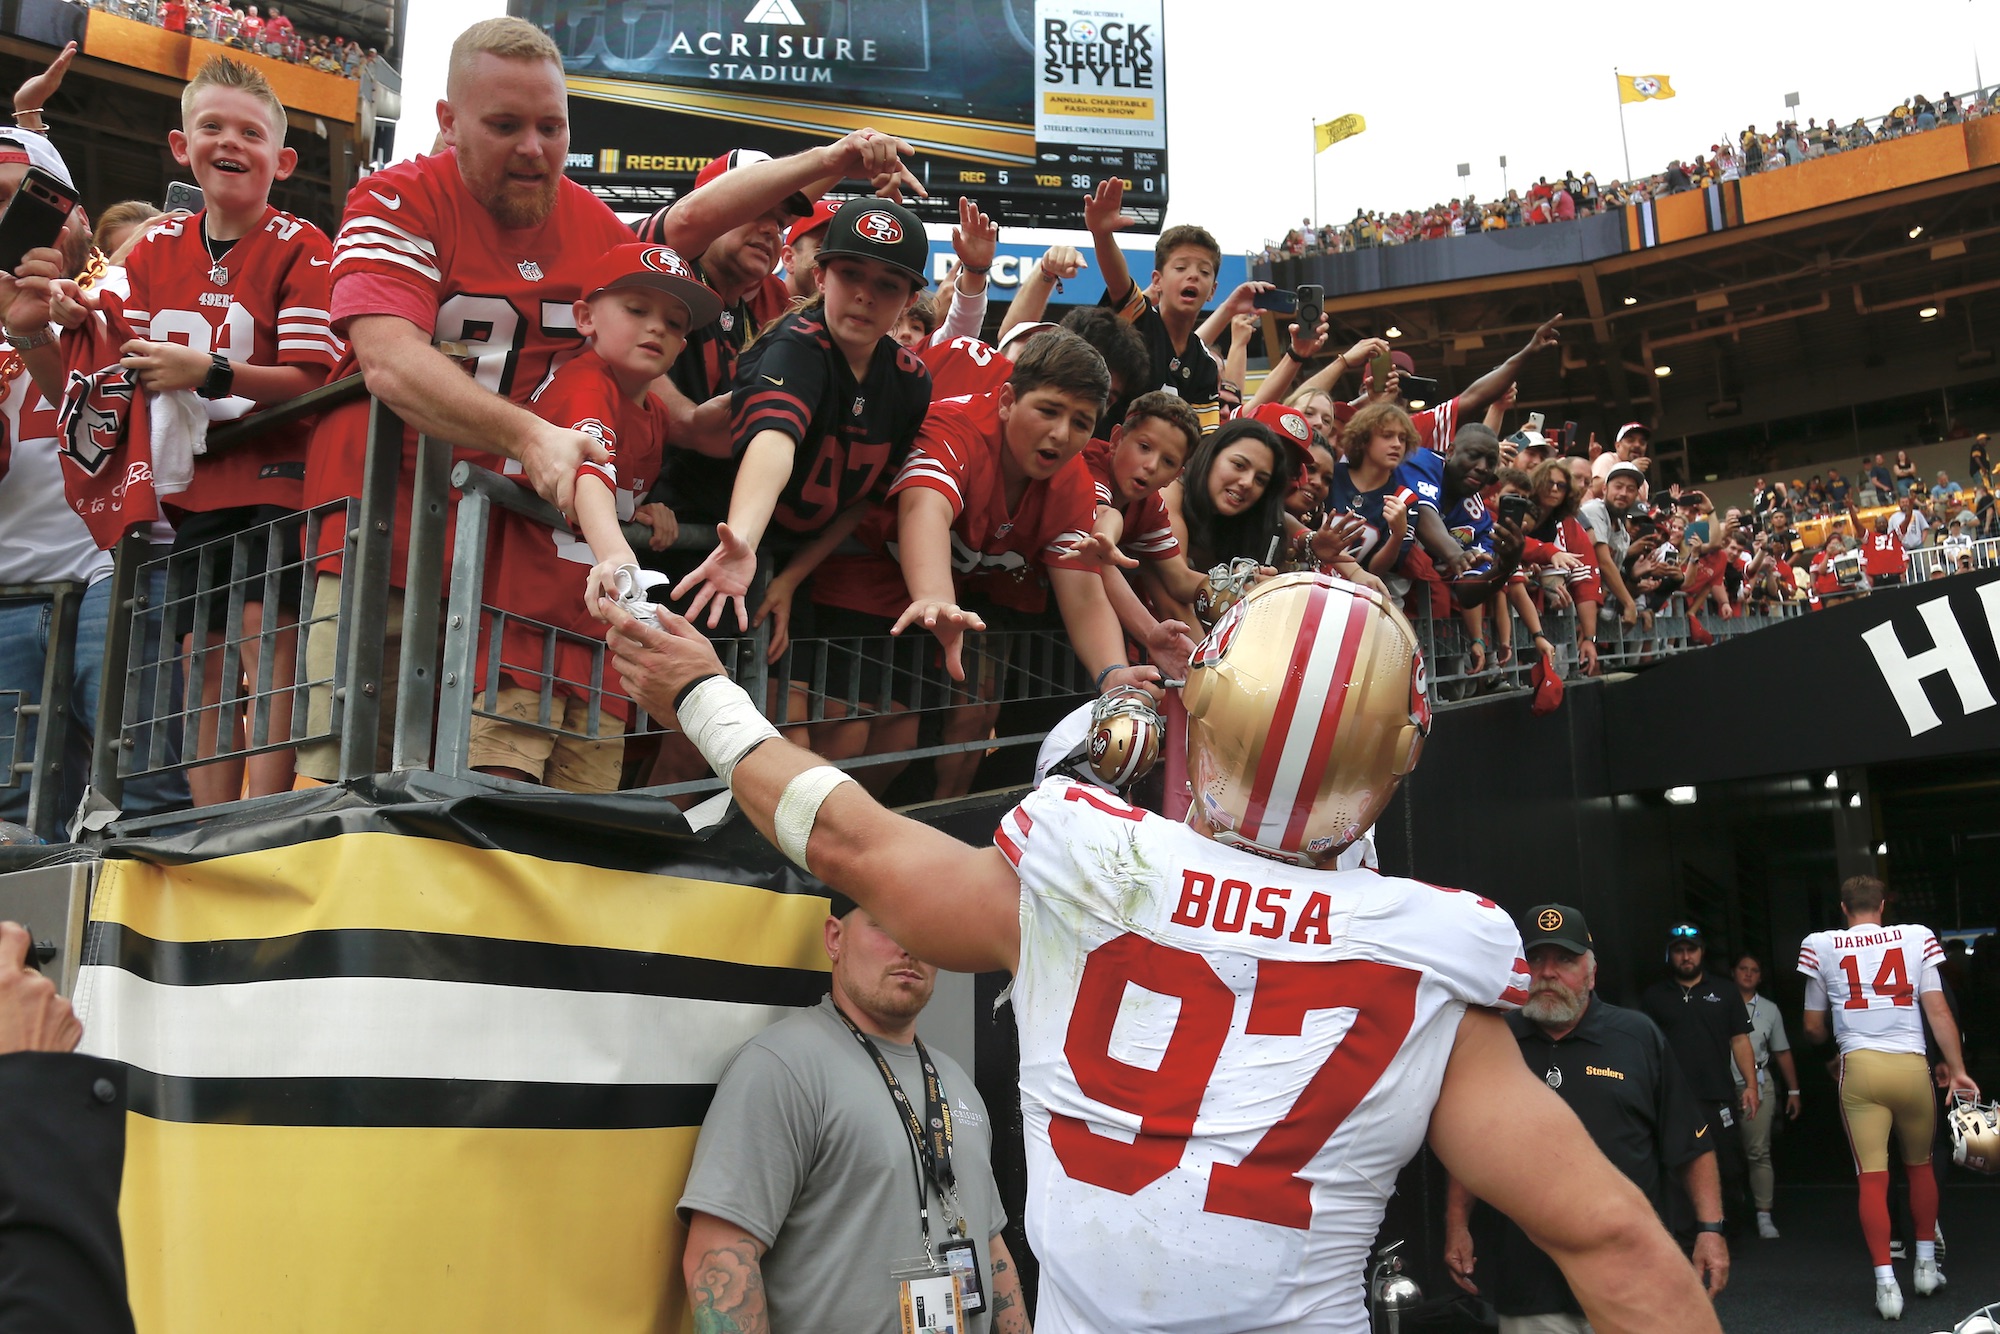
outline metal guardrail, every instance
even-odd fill
[[[1934,578],[1941,572],[1946,574],[1959,573],[1959,561],[1969,559],[1974,570],[1985,569],[2000,565],[2000,538],[1982,538],[1968,543],[1919,548],[1908,552],[1909,562],[1906,578],[1912,583]]]
[[[58,809],[64,740],[70,721],[69,689],[74,677],[78,612],[88,585],[77,580],[0,586],[0,601],[49,598],[50,622],[39,693],[32,703],[21,690],[0,691],[0,753],[5,755],[5,771],[0,788],[17,788],[25,777],[28,785],[24,824],[38,836],[51,841],[59,837],[63,812]],[[32,741],[25,735],[33,723]]]
[[[566,530],[557,512],[513,479],[453,459],[444,442],[420,439],[414,495],[399,496],[405,429],[380,400],[372,402],[362,495],[285,521],[303,528],[299,555],[284,554],[249,534],[210,544],[217,558],[164,603],[142,593],[160,563],[141,538],[131,536],[117,549],[112,596],[104,678],[87,801],[103,815],[86,829],[127,834],[218,815],[267,810],[277,795],[113,822],[126,779],[319,742],[336,742],[341,782],[375,774],[378,736],[388,723],[395,771],[425,770],[495,790],[533,790],[470,767],[474,720],[498,717],[498,626],[524,628],[542,645],[541,672],[509,661],[509,676],[536,682],[538,705],[530,729],[562,735],[561,696],[580,697],[588,704],[576,738],[588,741],[605,713],[607,655],[600,638],[526,620],[484,602],[487,557],[496,507]],[[997,736],[984,709],[1008,703],[1085,697],[1091,684],[1061,634],[1047,629],[966,636],[963,682],[945,676],[932,637],[800,637],[772,662],[768,624],[716,642],[736,678],[785,728],[924,715],[954,721],[959,737],[924,745],[913,730],[885,728],[897,749],[835,760],[855,769],[1037,743],[1042,731]],[[1533,642],[1510,616],[1512,659],[1472,673],[1459,619],[1418,618],[1441,706],[1529,688]],[[1603,615],[1597,631],[1602,670],[1628,670],[1696,646],[1684,608],[1675,597],[1644,626],[1628,630]],[[404,502],[414,511],[402,588],[445,590],[445,597],[404,597],[394,711],[384,718],[393,517]],[[366,392],[356,376],[211,434],[222,448]],[[280,584],[295,577],[300,584],[298,626],[269,623],[246,635],[242,608],[252,599],[275,605]],[[1542,616],[1564,678],[1581,674],[1573,611]],[[215,649],[192,655],[163,630],[218,615],[223,626]],[[1715,639],[1750,632],[1802,610],[1783,604],[1768,613],[1703,621]],[[332,558],[316,555],[329,524],[339,532],[339,603],[327,606],[318,575]],[[588,680],[564,681],[554,667],[557,644],[582,641],[590,651]],[[26,756],[15,756],[8,773],[40,779],[42,827],[54,828],[54,787]],[[68,667],[51,649],[49,706],[66,708]],[[713,547],[713,528],[685,524],[673,546],[694,553]],[[197,749],[203,720],[241,712],[241,730],[221,726],[207,755]],[[713,776],[636,790],[674,796],[717,789]],[[304,645],[308,628],[336,637],[317,671]],[[292,668],[280,675],[271,649],[286,634],[300,639]],[[646,737],[664,730],[635,707],[628,737]],[[455,522],[454,560],[444,562],[446,522]],[[635,549],[643,549],[651,533],[628,525]],[[176,667],[189,683],[184,698],[171,685]],[[1987,544],[1980,559],[2000,562],[2000,544]],[[203,688],[219,676],[215,698],[203,703]],[[181,742],[177,758],[162,738]]]

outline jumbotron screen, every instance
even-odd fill
[[[913,168],[933,198],[909,203],[925,216],[942,219],[964,194],[1003,225],[1080,228],[1083,196],[1097,181],[1116,173],[1126,180],[1125,208],[1156,232],[1168,200],[1162,0],[510,0],[510,12],[548,31],[564,54],[571,104],[570,177],[618,202],[666,202],[688,189],[702,164],[733,147],[757,148],[778,157],[830,141],[864,124],[897,135],[918,148]]]

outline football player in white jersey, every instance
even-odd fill
[[[1838,1043],[1841,1105],[1859,1180],[1861,1225],[1874,1269],[1877,1311],[1886,1319],[1901,1319],[1903,1297],[1891,1263],[1888,1193],[1889,1140],[1893,1130],[1907,1169],[1916,1246],[1913,1284],[1919,1296],[1929,1296],[1946,1282],[1936,1260],[1937,1185],[1930,1159],[1936,1114],[1923,1025],[1927,1019],[1942,1056],[1950,1090],[1979,1091],[1964,1067],[1959,1034],[1936,971],[1945,956],[1934,934],[1924,925],[1883,925],[1885,886],[1872,876],[1846,879],[1839,891],[1846,929],[1812,933],[1802,943],[1798,969],[1807,979],[1802,1031],[1816,1045],[1833,1036]]]
[[[1013,971],[1029,1170],[1026,1226],[1043,1271],[1037,1325],[1042,1331],[1366,1331],[1362,1268],[1400,1169],[1427,1139],[1452,1174],[1515,1219],[1560,1263],[1599,1334],[1719,1329],[1701,1286],[1637,1189],[1598,1152],[1573,1115],[1526,1067],[1497,1009],[1520,1003],[1527,981],[1516,928],[1493,902],[1368,870],[1323,870],[1379,813],[1416,759],[1431,716],[1411,628],[1374,591],[1306,572],[1261,583],[1224,615],[1194,656],[1185,688],[1194,804],[1186,825],[1134,808],[1095,787],[1054,774],[1006,816],[986,850],[887,811],[818,757],[781,741],[686,620],[643,626],[607,608],[621,678],[655,718],[675,717],[759,827],[793,860],[865,905],[908,950],[946,969]]]

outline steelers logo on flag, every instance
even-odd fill
[[[856,230],[859,235],[878,244],[891,245],[901,241],[904,229],[898,220],[883,211],[870,211],[856,220]]]
[[[1635,92],[1644,97],[1654,97],[1661,91],[1661,84],[1659,79],[1652,76],[1641,75],[1632,77],[1632,87]]]

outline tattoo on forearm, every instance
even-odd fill
[[[689,1294],[696,1334],[770,1334],[759,1260],[753,1243],[747,1239],[728,1246],[715,1248],[703,1256]]]

